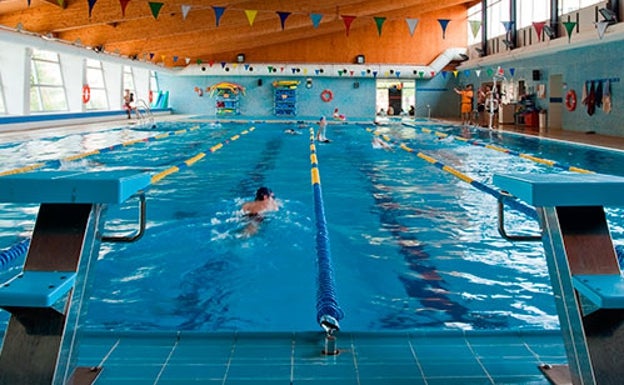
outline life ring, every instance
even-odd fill
[[[89,85],[85,84],[82,89],[82,101],[85,105],[86,104],[90,101],[90,89]]]
[[[153,91],[151,90],[149,90],[148,96],[148,100],[151,104],[153,101]]]
[[[327,89],[326,89],[322,91],[320,95],[321,99],[325,102],[330,102],[332,99],[333,101],[333,94],[331,90]]]
[[[577,97],[575,91],[571,89],[566,93],[565,102],[566,107],[568,111],[574,111],[576,107],[577,101]]]

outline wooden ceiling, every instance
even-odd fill
[[[216,60],[225,55],[259,49],[277,44],[287,44],[292,47],[304,42],[325,37],[330,34],[345,33],[345,25],[341,16],[401,18],[423,18],[429,13],[439,13],[450,7],[475,5],[479,0],[290,0],[226,0],[219,2],[208,0],[32,0],[30,6],[27,0],[0,0],[0,25],[54,37],[70,43],[79,41],[84,46],[101,47],[106,51],[131,57],[136,56],[142,58],[149,54],[165,57],[174,57],[208,60]],[[313,29],[310,14],[323,14],[319,27]],[[277,11],[290,13],[283,31]],[[223,7],[224,11],[217,27],[214,7]],[[245,11],[258,10],[252,26]],[[163,4],[156,18],[153,13],[153,3]],[[183,7],[191,6],[185,18],[182,11]],[[351,28],[363,28],[355,21]],[[121,3],[127,3],[123,15]],[[89,13],[90,2],[92,6],[91,17]]]

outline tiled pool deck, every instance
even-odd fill
[[[566,364],[565,353],[559,331],[521,332],[454,332],[434,331],[406,333],[337,333],[338,355],[331,356],[323,355],[325,338],[323,332],[283,333],[108,333],[90,332],[85,335],[80,345],[79,366],[102,366],[103,370],[96,385],[124,384],[143,385],[221,384],[228,385],[318,384],[363,385],[373,384],[412,385],[543,385],[550,384],[537,368],[541,364]]]

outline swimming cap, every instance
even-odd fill
[[[260,187],[256,192],[255,200],[263,200],[264,198],[264,196],[270,196],[272,195],[272,191],[269,188],[265,187]]]

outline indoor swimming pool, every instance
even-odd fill
[[[86,324],[89,330],[144,331],[267,332],[320,330],[316,320],[316,233],[310,173],[310,128],[318,128],[313,122],[300,124],[247,122],[215,123],[192,120],[159,124],[155,130],[139,130],[127,127],[100,132],[80,133],[0,144],[1,172],[37,164],[38,169],[91,170],[131,169],[157,175],[202,153],[206,156],[161,178],[147,189],[147,232],[139,241],[127,244],[102,243]],[[345,315],[340,329],[352,332],[387,332],[425,330],[556,330],[558,323],[541,243],[509,243],[497,233],[496,199],[415,154],[423,154],[489,187],[495,173],[563,173],[574,172],[513,154],[520,153],[595,172],[623,175],[619,169],[624,153],[431,122],[417,122],[413,127],[402,125],[378,127],[365,124],[331,124],[326,131],[331,143],[316,143],[316,147],[338,302]],[[30,235],[38,206],[2,205],[0,212],[0,248],[5,249]],[[261,185],[272,189],[281,209],[266,215],[255,235],[244,233],[248,222],[239,209]],[[111,208],[105,213],[107,233],[131,232],[137,219],[136,200]],[[522,213],[508,210],[506,224],[514,233],[535,234],[539,229],[536,221]],[[615,241],[624,237],[620,209],[609,209],[609,219]],[[371,146],[374,128],[387,135],[393,148],[388,151]],[[20,258],[0,272],[3,281],[20,270]],[[487,144],[499,146],[510,152],[486,148]],[[415,152],[407,152],[398,145],[402,143]]]

